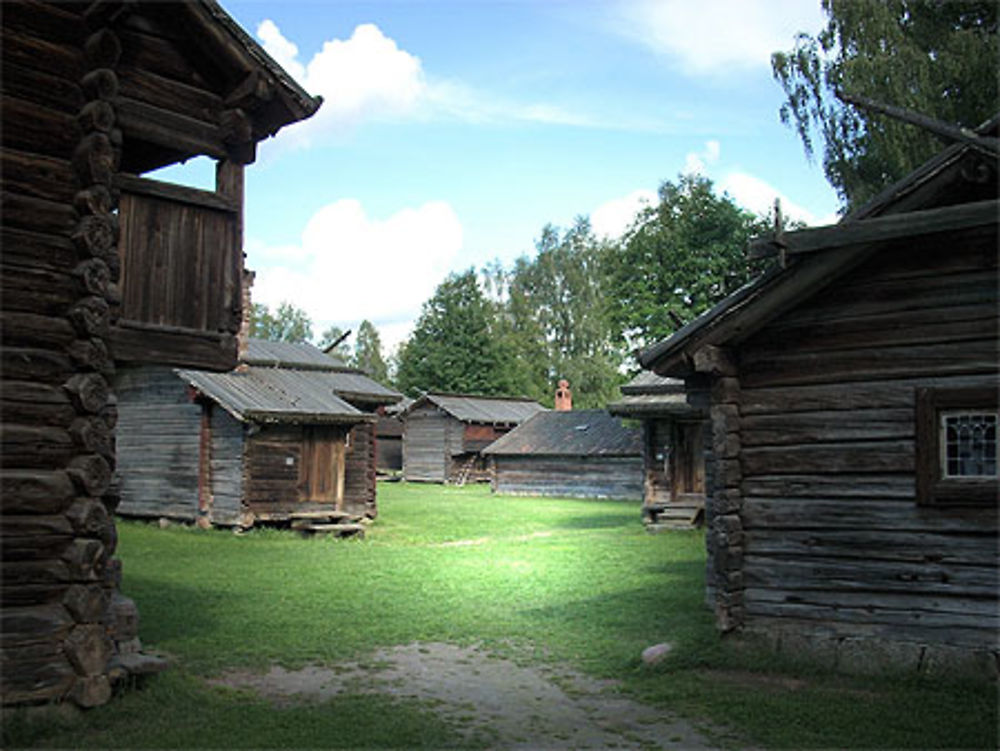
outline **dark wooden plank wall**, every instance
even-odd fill
[[[798,309],[776,321],[740,348],[739,440],[742,445],[742,576],[747,627],[764,630],[791,624],[804,631],[860,634],[995,649],[998,626],[998,560],[996,508],[931,508],[915,504],[914,398],[916,387],[998,386],[996,234],[981,233],[965,238],[932,238],[919,243],[898,243]]]
[[[356,425],[350,432],[350,443],[345,460],[344,511],[373,518],[377,515],[376,502],[375,426],[373,422]]]
[[[243,515],[243,489],[244,455],[246,436],[246,426],[217,405],[213,405],[211,417],[211,439],[210,458],[212,503],[210,513],[210,519],[213,524],[226,525],[238,525],[242,523]]]
[[[432,405],[427,405],[414,410],[407,415],[403,443],[404,465],[404,479],[408,481],[421,481],[442,482],[446,480],[448,453],[449,422],[456,422]]]
[[[302,448],[302,430],[300,426],[267,425],[260,426],[258,431],[247,439],[245,459],[244,499],[249,511],[256,513],[260,511],[263,503],[271,510],[276,508],[293,509],[299,502],[299,492],[298,487]]]
[[[122,302],[121,315],[124,320],[159,326],[191,329],[197,331],[235,333],[238,327],[239,279],[235,277],[231,255],[236,244],[236,225],[234,213],[180,201],[123,191],[121,203]],[[147,282],[155,278],[155,285]]]
[[[113,183],[116,167],[114,110],[98,90],[83,86],[90,68],[106,69],[115,63],[95,44],[89,57],[83,53],[90,30],[79,15],[85,6],[33,3],[5,3],[0,41],[2,105],[0,109],[0,200],[3,212],[0,267],[2,415],[2,515],[0,519],[2,563],[0,700],[5,704],[70,699],[86,707],[106,702],[111,695],[108,668],[114,634],[108,605],[120,569],[114,556],[116,535],[110,514],[118,501],[110,487],[114,461],[115,407],[108,387],[114,368],[106,343],[115,272]]]
[[[500,494],[641,500],[643,493],[643,468],[641,457],[515,456],[495,456],[494,491]]]
[[[120,369],[115,384],[119,402],[119,417],[117,442],[119,487],[122,500],[118,510],[122,515],[195,521],[198,509],[199,435],[202,407],[190,400],[186,386],[169,367],[153,366]]]
[[[298,425],[264,425],[247,440],[245,457],[244,496],[246,510],[258,517],[276,519],[287,518],[288,514],[299,511],[329,509],[333,507],[334,503],[319,502],[304,497],[305,489],[302,485],[300,475],[303,445],[303,427]],[[322,429],[341,443],[346,439],[346,429],[330,426]]]
[[[389,436],[378,437],[376,448],[376,465],[378,470],[387,471],[398,471],[402,470],[403,464],[403,437]]]

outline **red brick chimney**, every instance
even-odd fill
[[[555,411],[572,411],[572,394],[567,380],[561,379],[558,383],[558,387],[555,393]]]

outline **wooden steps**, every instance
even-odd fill
[[[695,529],[703,525],[704,509],[701,504],[681,504],[659,503],[643,507],[643,520],[646,530],[650,532],[657,532],[669,530]]]
[[[321,511],[319,512],[303,512],[290,515],[290,528],[307,536],[320,534],[341,537],[364,537],[366,527],[365,518],[339,511]]]

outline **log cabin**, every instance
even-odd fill
[[[159,367],[132,368],[123,375],[118,387],[120,493],[119,515],[249,528],[256,523],[351,524],[376,517],[375,423],[379,409],[403,397],[307,343],[291,343],[249,339],[246,353],[237,369],[227,373]]]
[[[404,412],[403,463],[403,476],[406,481],[451,482],[462,484],[468,481],[484,482],[489,480],[489,465],[480,452],[499,437],[544,408],[535,401],[521,398],[429,393],[415,400]]]
[[[500,495],[519,495],[636,500],[642,498],[643,478],[641,433],[638,428],[628,427],[604,410],[541,410],[481,451],[492,463],[491,490]]]
[[[642,366],[709,392],[718,481],[707,503],[709,584],[719,628],[791,654],[804,654],[849,673],[894,668],[927,674],[968,671],[996,678],[998,661],[998,482],[997,478],[998,304],[998,117],[960,138],[934,158],[835,225],[774,234],[751,245],[753,254],[778,258],[776,267],[641,355]]]
[[[403,412],[409,407],[413,400],[405,397],[398,402],[380,409],[378,418],[376,422],[376,468],[378,473],[399,479],[403,468],[403,445],[404,423],[402,417]]]
[[[703,524],[706,496],[711,492],[713,473],[711,425],[708,421],[707,393],[687,390],[682,379],[661,377],[650,371],[642,371],[621,388],[622,398],[608,405],[609,414],[640,421],[641,427],[643,478],[643,521],[649,531],[694,528]]]
[[[85,708],[108,702],[114,681],[163,666],[140,651],[135,604],[120,594],[121,564],[114,556],[117,537],[113,516],[119,500],[110,484],[116,464],[114,374],[126,364],[143,363],[226,370],[234,366],[241,304],[243,169],[254,160],[256,143],[314,112],[321,102],[309,96],[212,0],[165,3],[101,2],[62,3],[22,0],[2,7],[0,189],[2,204],[2,344],[0,421],[2,425],[2,596],[0,699],[4,705],[70,701]],[[217,160],[215,191],[196,190],[147,179],[142,174],[200,155]]]

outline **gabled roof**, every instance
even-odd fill
[[[177,370],[179,377],[205,396],[213,400],[237,419],[246,422],[297,423],[302,424],[353,424],[373,420],[374,416],[362,412],[334,394],[328,381],[329,374],[317,371],[251,367],[243,372],[215,373],[203,371]]]
[[[243,362],[257,368],[286,369],[319,373],[323,375],[312,380],[317,384],[321,384],[342,398],[353,401],[385,405],[394,404],[403,398],[402,394],[375,381],[359,369],[348,366],[338,359],[329,356],[311,344],[280,342],[251,338]]]
[[[428,393],[413,402],[405,411],[404,416],[423,405],[432,404],[462,422],[498,425],[510,425],[517,424],[537,413],[546,409],[535,401],[524,398],[482,396],[454,394]]]
[[[568,411],[546,411],[538,413],[492,443],[482,452],[489,455],[552,456],[641,456],[641,434],[638,429],[626,427],[619,420],[603,410],[572,410]]]
[[[608,411],[613,415],[633,417],[658,414],[678,416],[676,417],[700,415],[698,408],[689,403],[684,381],[680,379],[660,376],[650,371],[641,371],[627,384],[621,387],[622,398],[608,405]]]
[[[123,41],[123,60],[130,60],[146,45],[152,45],[149,55],[163,58],[165,49],[175,50],[191,69],[185,75],[215,98],[203,111],[204,133],[211,131],[211,137],[198,144],[133,132],[127,122],[123,128],[129,147],[124,150],[122,170],[137,174],[203,153],[218,158],[231,156],[241,163],[248,163],[254,160],[253,145],[275,134],[283,127],[312,116],[322,104],[322,98],[309,95],[250,35],[237,24],[215,0],[186,0],[182,2],[94,3],[81,6],[89,24],[106,24],[119,33]],[[218,143],[220,132],[225,143]]]
[[[288,367],[292,368],[349,371],[354,370],[338,358],[327,354],[309,343],[277,341],[255,338],[249,338],[247,342],[247,353],[242,359],[246,364],[274,367]]]
[[[789,232],[778,238],[767,238],[751,244],[762,255],[784,248],[788,256],[785,268],[775,268],[741,288],[661,342],[654,344],[638,356],[641,365],[662,375],[682,376],[691,372],[695,353],[707,345],[737,344],[776,317],[818,292],[877,252],[887,239],[996,224],[1000,211],[995,173],[982,182],[966,181],[964,176],[982,165],[981,157],[987,157],[986,164],[996,164],[995,154],[970,144],[954,144],[841,220],[837,225]],[[984,135],[995,135],[999,118],[993,118],[977,130]]]

